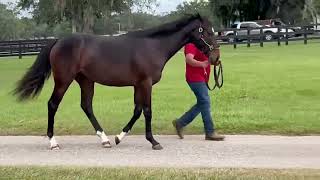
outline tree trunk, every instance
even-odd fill
[[[94,17],[93,13],[93,9],[92,6],[89,5],[85,10],[84,8],[83,16],[84,14],[83,19],[83,32],[86,33],[93,33]]]
[[[317,18],[316,11],[314,7],[314,5],[313,0],[306,0],[305,3],[305,4],[303,12],[303,19],[305,20],[309,20],[308,17],[308,16],[310,17],[311,16],[313,24],[314,23],[315,23]]]
[[[72,33],[76,33],[77,32],[77,28],[76,21],[74,17],[72,17]]]

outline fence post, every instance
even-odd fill
[[[260,47],[263,47],[263,30],[260,26]]]
[[[237,45],[237,40],[236,35],[237,37],[236,32],[236,30],[234,30],[234,38],[233,45],[235,50]]]
[[[21,41],[18,41],[19,47],[19,59],[22,59],[22,46]]]
[[[12,51],[13,47],[12,49],[12,45],[11,42],[9,48],[10,46],[10,55],[14,54],[13,53]]]
[[[308,27],[304,26],[304,44],[307,44],[307,28]]]
[[[286,38],[285,36],[286,43],[284,44],[288,45],[288,27],[286,27]]]
[[[247,40],[247,47],[250,47],[250,41],[251,43],[250,34],[250,29],[248,26],[247,31],[247,37],[248,35]]]
[[[280,31],[280,27],[278,26],[277,34],[278,46],[282,45],[281,44],[280,39],[280,34],[281,36]]]

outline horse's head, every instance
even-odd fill
[[[196,45],[196,47],[202,51],[205,55],[209,56],[209,58],[211,62],[211,64],[215,64],[219,60],[220,56],[220,52],[219,48],[220,46],[217,42],[214,36],[214,29],[211,23],[208,19],[197,14],[196,17],[198,21],[197,26],[191,33],[191,42]]]

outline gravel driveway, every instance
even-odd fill
[[[301,136],[297,137],[277,136],[237,135],[230,135],[226,137],[226,141],[220,142],[213,142],[205,141],[203,136],[195,135],[190,135],[181,140],[175,136],[154,136],[162,145],[164,149],[160,151],[151,150],[151,144],[145,140],[144,136],[128,136],[117,146],[112,143],[113,147],[110,149],[105,149],[100,146],[99,139],[95,136],[56,136],[57,141],[60,143],[61,149],[57,151],[53,151],[49,150],[49,144],[47,138],[38,136],[0,136],[0,165],[55,165],[88,166],[100,166],[109,167],[113,166],[148,167],[237,167],[260,168],[311,168],[320,169],[320,136]]]

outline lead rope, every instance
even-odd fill
[[[221,61],[219,61],[219,63],[214,65],[213,71],[214,75],[214,83],[215,81],[213,88],[210,88],[210,87],[207,81],[206,80],[206,85],[209,90],[212,91],[217,87],[220,89],[223,85],[223,69]],[[208,80],[209,82],[209,77],[204,67],[204,73],[206,77]],[[219,83],[219,78],[221,75],[221,83]],[[217,70],[217,66],[219,66],[218,71]]]

